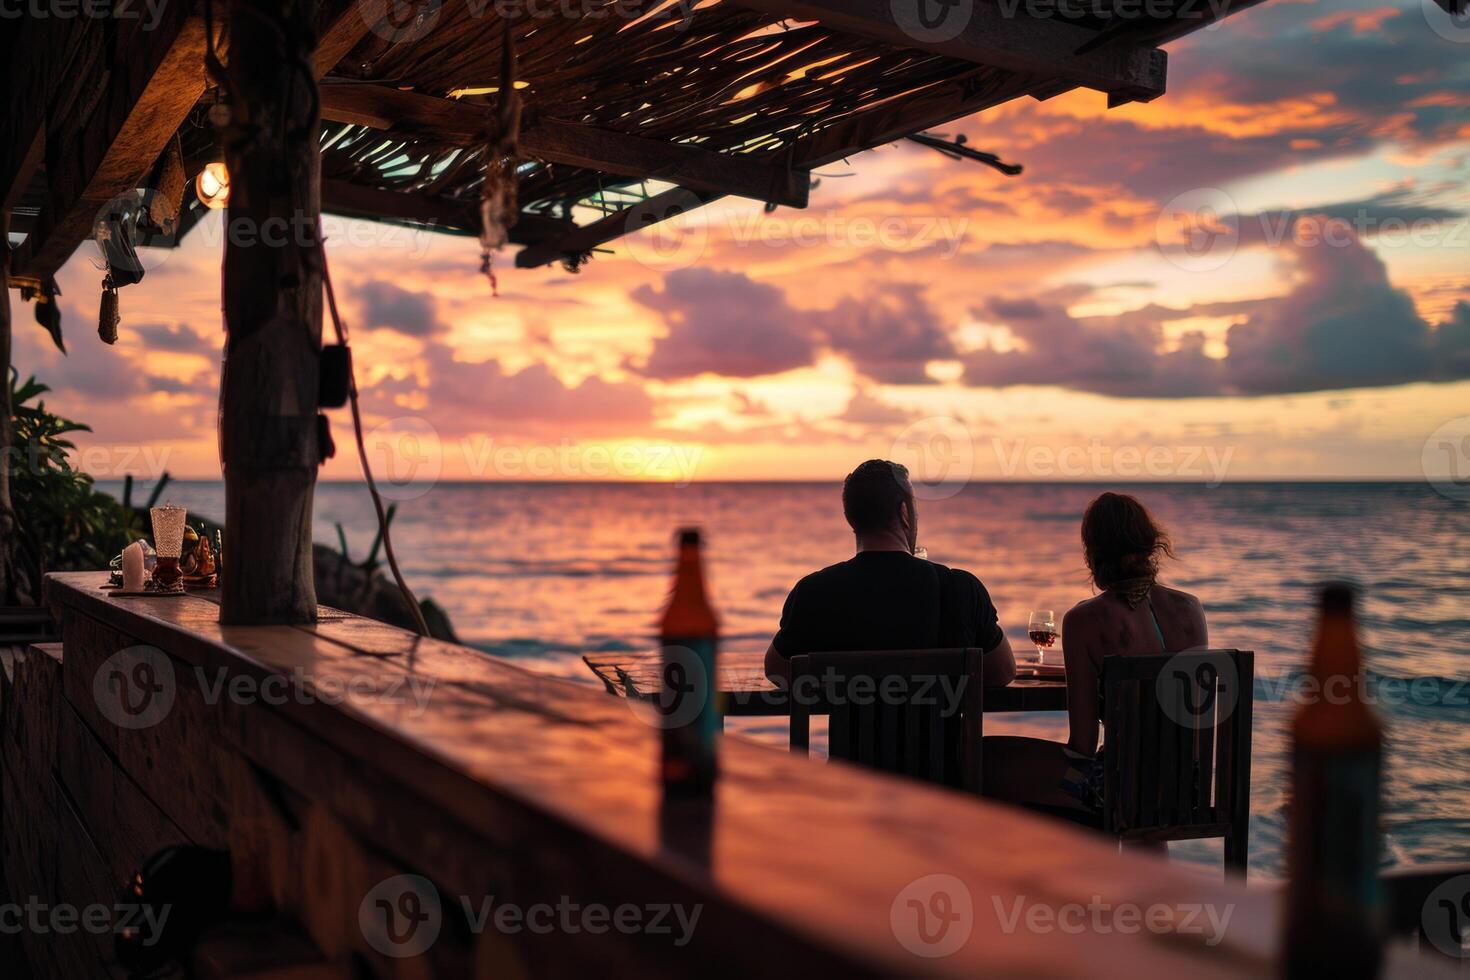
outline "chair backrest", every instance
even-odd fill
[[[1431,950],[1465,967],[1470,956],[1470,864],[1437,863],[1396,867],[1382,871],[1379,878],[1387,930],[1391,936],[1417,936],[1422,950]]]
[[[1218,650],[1154,656],[1121,656],[1105,658],[1103,668],[1105,751],[1104,829],[1127,838],[1164,840],[1236,835],[1243,841],[1249,809],[1250,767],[1253,690],[1253,652]],[[1243,864],[1243,853],[1235,860],[1227,853],[1227,864]]]
[[[809,749],[811,716],[829,715],[829,757],[979,793],[981,785],[980,756],[983,702],[981,671],[983,650],[963,649],[815,653],[791,658],[791,750],[805,754]]]

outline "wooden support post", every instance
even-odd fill
[[[10,493],[10,471],[20,457],[12,451],[13,439],[9,393],[9,376],[12,328],[9,286],[6,281],[8,262],[8,231],[9,209],[0,209],[0,269],[0,604],[18,604],[21,598],[18,593],[19,578],[16,563],[16,528]]]
[[[232,117],[225,140],[226,162],[231,176],[223,280],[227,343],[221,387],[220,441],[226,489],[226,530],[220,620],[232,624],[307,623],[317,617],[312,554],[312,505],[319,455],[317,416],[322,307],[322,272],[316,244],[320,206],[320,162],[310,27],[315,0],[234,0],[230,5],[229,95]]]

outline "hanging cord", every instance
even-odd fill
[[[355,372],[348,371],[349,395],[356,441],[361,465],[373,502],[385,555],[398,588],[409,608],[420,636],[429,637],[430,632],[421,608],[402,575],[396,557],[383,504],[372,473],[364,439]],[[347,342],[346,328],[339,313],[329,272],[324,239],[318,233],[317,242],[321,258],[322,274],[332,318],[339,343],[345,346]]]
[[[493,293],[498,295],[498,284],[493,268],[493,257],[509,240],[509,233],[519,217],[518,188],[519,139],[523,105],[517,86],[517,68],[513,30],[515,18],[503,18],[502,58],[496,112],[488,118],[485,151],[485,176],[481,187],[480,216],[481,272],[488,277]]]

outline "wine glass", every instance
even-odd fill
[[[1030,613],[1028,624],[1028,638],[1037,648],[1037,665],[1046,665],[1045,649],[1053,646],[1057,638],[1058,633],[1053,610],[1035,610]]]

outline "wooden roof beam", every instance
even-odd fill
[[[992,73],[977,73],[975,77],[943,82],[918,95],[877,105],[803,140],[795,149],[796,166],[807,170],[826,165],[863,150],[888,143],[1029,93],[1035,80],[1019,77],[998,78]],[[517,255],[517,267],[534,268],[594,249],[617,239],[716,200],[718,195],[692,195],[688,189],[675,188],[576,230],[565,237],[528,247]]]
[[[368,32],[369,25],[361,0],[321,0],[319,37],[313,58],[316,77],[320,80],[337,66]]]
[[[564,236],[526,247],[516,256],[516,267],[521,268],[535,268],[590,251],[615,240],[696,209],[717,199],[723,195],[695,191],[681,187],[675,187],[584,226],[577,227]]]
[[[702,192],[734,195],[798,208],[807,206],[810,187],[810,173],[790,170],[768,159],[716,152],[693,146],[616,132],[578,123],[542,117],[528,119],[519,143],[524,154],[550,162],[594,170],[623,177],[669,181]],[[484,138],[488,110],[482,106],[385,87],[355,84],[324,84],[320,93],[323,119],[356,124],[421,138],[436,138],[451,143],[473,144]]]
[[[322,211],[340,216],[373,220],[396,220],[424,226],[425,230],[478,234],[479,219],[475,207],[416,194],[381,189],[337,179],[322,179]],[[509,234],[512,244],[531,245],[562,238],[576,229],[572,221],[523,211]]]
[[[12,260],[15,272],[43,279],[52,276],[83,241],[91,237],[98,211],[116,196],[139,186],[205,89],[203,19],[181,3],[162,6],[158,24],[151,31],[126,21],[112,34],[110,63],[128,68],[95,78],[91,84],[106,86],[85,119],[47,118],[47,200],[32,231]]]
[[[996,3],[985,0],[940,7],[943,17],[955,23],[938,22],[932,29],[919,21],[918,11],[931,0],[911,0],[908,4],[891,0],[733,0],[737,5],[790,19],[819,22],[833,30],[874,39],[900,47],[932,52],[1014,72],[1057,78],[1116,96],[1118,101],[1149,101],[1165,93],[1166,59],[1163,50],[1119,41],[1078,55],[1078,50],[1098,37],[1098,33],[1059,16],[1039,17],[1028,14],[1022,2]]]
[[[940,82],[921,93],[914,93],[861,111],[802,140],[794,152],[798,167],[814,169],[829,165],[856,153],[903,139],[910,135],[942,125],[1034,92],[1037,79],[1023,76],[996,77],[994,73],[978,73],[972,77]]]
[[[45,147],[49,198],[26,240],[11,261],[15,271],[27,277],[43,279],[53,275],[83,241],[91,237],[98,210],[115,197],[141,185],[162,152],[204,93],[207,82],[204,66],[205,36],[203,17],[195,3],[164,4],[157,24],[147,31],[125,20],[111,38],[110,64],[127,67],[95,80],[106,88],[86,120],[47,118],[47,128],[54,136]],[[332,0],[324,4],[322,36],[314,65],[319,76],[330,70],[369,29],[353,0]]]

